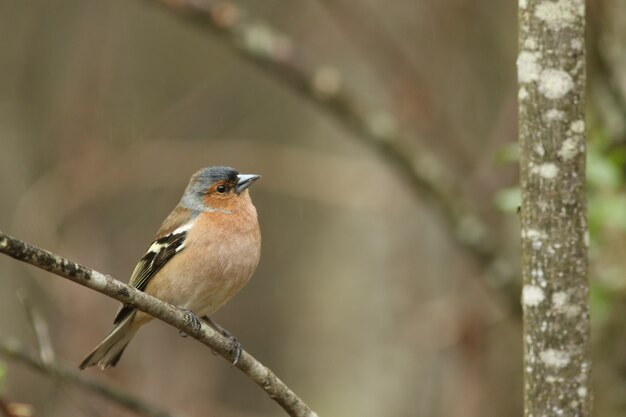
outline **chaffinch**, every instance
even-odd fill
[[[156,238],[135,268],[130,280],[130,285],[169,303],[189,311],[189,317],[199,325],[197,317],[203,317],[211,326],[233,340],[235,364],[241,353],[241,347],[235,338],[209,318],[247,283],[256,269],[259,260],[261,239],[256,210],[251,200],[248,187],[261,176],[239,174],[235,169],[227,167],[208,167],[200,170],[193,175],[179,203],[164,221],[157,233]],[[80,363],[80,369],[98,364],[102,369],[115,366],[127,345],[140,327],[151,320],[152,316],[123,304],[119,309],[111,333]]]

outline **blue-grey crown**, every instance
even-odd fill
[[[205,208],[202,201],[202,197],[210,187],[214,183],[221,180],[236,182],[237,180],[238,171],[230,167],[207,167],[196,172],[192,177],[185,191],[181,200],[181,204],[185,207],[194,210],[201,210]]]
[[[204,168],[196,172],[192,177],[192,182],[200,185],[206,189],[212,184],[218,181],[224,180],[230,182],[236,182],[239,172],[233,168],[229,167],[220,166],[218,167],[210,167]]]

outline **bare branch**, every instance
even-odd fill
[[[183,415],[173,413],[157,408],[153,405],[130,395],[107,384],[100,382],[77,371],[53,362],[44,363],[33,355],[27,352],[16,339],[1,338],[0,341],[0,354],[27,365],[39,372],[75,385],[97,394],[121,406],[139,414],[149,417],[184,417]]]
[[[194,324],[187,320],[184,311],[101,273],[39,248],[30,245],[7,235],[0,231],[0,252],[19,260],[35,266],[99,292],[147,313],[167,323],[198,340],[229,361],[232,361],[231,341],[204,323],[197,329]],[[269,369],[244,350],[236,366],[260,387],[292,417],[317,417],[315,413],[288,387]]]
[[[494,276],[496,282],[507,284],[511,282],[512,274],[507,267],[502,267],[506,262],[498,257],[497,251],[482,220],[475,212],[437,157],[402,134],[393,115],[387,112],[366,110],[362,104],[343,87],[343,78],[336,68],[304,66],[306,60],[293,45],[292,40],[267,25],[254,21],[248,17],[243,9],[227,1],[151,0],[189,22],[218,36],[244,59],[252,63],[282,85],[297,93],[304,99],[332,118],[353,135],[375,151],[409,180],[412,191],[421,198],[426,199],[442,213],[454,241],[474,258],[480,266]],[[510,305],[517,306],[518,300],[516,295],[510,299]]]
[[[55,355],[48,324],[45,319],[37,309],[24,289],[20,289],[16,292],[18,298],[22,304],[26,311],[27,316],[35,337],[37,344],[39,353],[39,357],[42,363],[46,365],[54,365],[55,361]],[[67,388],[62,378],[58,378],[58,389],[63,392],[79,407],[88,413],[97,416],[98,414],[91,404],[81,401],[75,401],[67,390]],[[18,346],[16,341],[11,340],[14,346]],[[52,377],[58,377],[58,375],[47,374]],[[0,353],[2,353],[2,349],[0,346]]]
[[[17,295],[25,310],[30,324],[34,332],[39,349],[39,353],[41,361],[46,364],[54,362],[55,356],[48,325],[39,312],[33,305],[26,292],[22,290],[18,290]]]

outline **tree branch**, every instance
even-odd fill
[[[99,292],[147,313],[167,323],[198,340],[228,360],[232,360],[231,341],[202,322],[199,331],[191,322],[186,319],[184,311],[99,272],[11,237],[0,231],[0,252],[19,260],[35,266]],[[236,366],[253,381],[258,385],[292,417],[317,417],[315,413],[269,369],[243,350],[240,360]]]
[[[151,0],[151,3],[160,5],[190,23],[219,37],[245,60],[251,63],[282,85],[299,94],[302,98],[315,106],[380,155],[409,181],[411,190],[418,196],[427,200],[443,214],[449,231],[457,244],[474,258],[483,269],[488,271],[499,285],[511,283],[513,275],[509,269],[503,266],[507,263],[500,258],[486,227],[481,218],[476,214],[438,158],[402,134],[394,117],[388,112],[368,112],[359,101],[344,89],[342,76],[335,68],[319,67],[313,69],[302,64],[307,60],[299,55],[291,40],[265,24],[256,22],[246,16],[245,10],[227,1]],[[517,292],[508,292],[510,305],[517,308],[519,304]]]
[[[33,305],[26,292],[22,290],[18,290],[17,295],[25,310],[33,331],[39,350],[39,355],[42,362],[47,364],[54,362],[55,356],[52,342],[50,336],[49,328],[46,322],[42,316]]]
[[[45,363],[26,351],[16,339],[2,338],[0,341],[0,354],[24,364],[39,372],[78,386],[95,393],[116,403],[121,406],[139,414],[150,417],[183,417],[182,415],[173,413],[159,409],[152,405],[128,394],[109,385],[88,377],[84,374],[53,362]]]

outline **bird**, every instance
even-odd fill
[[[203,168],[193,174],[179,202],[162,224],[147,251],[137,264],[131,276],[129,285],[185,310],[186,316],[199,328],[198,317],[202,317],[208,324],[232,341],[233,365],[238,361],[241,354],[241,346],[236,338],[209,317],[234,296],[249,280],[257,268],[261,250],[261,237],[256,208],[253,204],[248,189],[261,176],[254,174],[241,174],[232,167],[217,166]],[[88,354],[79,366],[80,369],[96,365],[103,369],[116,366],[128,344],[139,329],[151,320],[151,316],[128,305],[121,305],[114,320],[114,328],[107,337]]]

